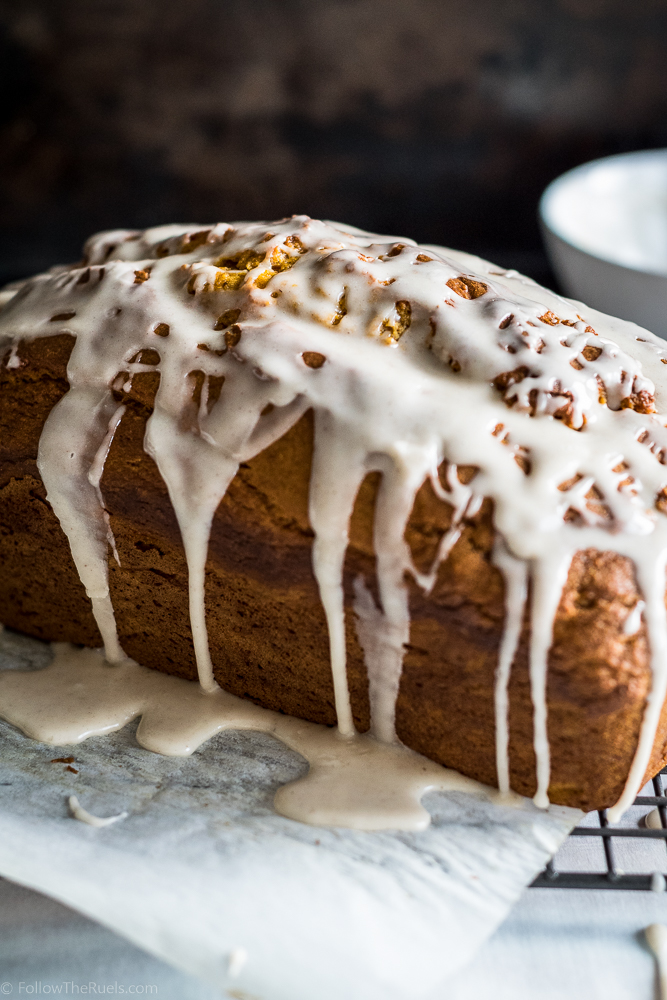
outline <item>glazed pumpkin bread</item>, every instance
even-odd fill
[[[0,312],[4,352],[0,401],[0,621],[39,639],[115,649],[107,612],[112,607],[119,650],[147,667],[206,683],[206,652],[196,618],[197,540],[212,514],[205,566],[205,620],[213,675],[220,687],[265,707],[330,726],[340,718],[346,692],[334,691],[337,565],[341,572],[345,665],[353,725],[385,739],[397,738],[431,759],[493,786],[504,781],[521,794],[538,793],[540,773],[551,802],[591,809],[611,806],[666,762],[667,725],[660,637],[664,616],[664,421],[660,417],[667,350],[653,335],[556,297],[525,279],[461,254],[295,217],[278,223],[106,234],[89,241],[84,262],[22,284]],[[102,551],[110,601],[83,564],[82,544],[92,560]],[[72,521],[67,479],[100,501],[96,512],[84,496]],[[211,478],[218,491],[197,506]],[[69,396],[74,408],[53,427]]]

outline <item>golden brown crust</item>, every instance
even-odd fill
[[[312,445],[312,419],[308,413],[285,437],[240,469],[214,519],[207,570],[207,615],[216,679],[227,689],[267,707],[330,725],[335,722],[325,621],[311,567],[312,534],[307,516],[307,493]],[[625,637],[622,624],[638,596],[631,562],[617,554],[586,551],[575,556],[556,618],[548,675],[549,732],[552,760],[551,801],[588,809],[611,805],[621,793],[634,752],[650,677],[645,629]],[[397,727],[402,741],[432,758],[488,783],[495,784],[493,684],[504,615],[503,580],[490,561],[493,539],[492,506],[488,501],[465,526],[428,597],[409,580],[412,625],[397,706]],[[65,367],[74,339],[64,335],[22,345],[20,369],[2,369],[0,475],[0,621],[36,637],[96,645],[101,642],[64,536],[46,501],[36,464],[39,433],[49,411],[67,388]],[[114,439],[101,483],[122,565],[110,561],[110,585],[123,648],[147,666],[192,679],[196,674],[187,610],[187,572],[177,524],[157,468],[143,450],[143,436],[158,378],[156,374],[134,376],[126,412]],[[353,581],[361,572],[374,593],[374,562],[371,533],[377,473],[362,484],[353,515],[345,576],[350,687],[355,721],[364,730],[369,720],[367,681],[351,609]],[[510,684],[510,752],[512,787],[528,795],[535,791],[531,698],[527,654],[529,627],[526,621]],[[406,536],[417,566],[427,566],[451,520],[452,510],[425,484],[418,494]],[[649,772],[654,774],[666,760],[667,717],[664,711]]]

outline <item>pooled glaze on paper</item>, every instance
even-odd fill
[[[270,734],[306,758],[310,765],[307,775],[277,789],[274,806],[281,815],[309,824],[368,830],[397,829],[418,831],[427,827],[431,819],[420,800],[428,790],[462,791],[483,796],[494,795],[493,790],[427,759],[399,743],[385,743],[366,733],[345,737],[338,730],[269,711],[219,689],[206,693],[199,685],[140,666],[129,659],[113,666],[106,662],[101,650],[81,649],[62,643],[53,643],[54,661],[41,671],[4,671],[0,676],[0,701],[4,718],[31,737],[54,746],[77,744],[92,736],[116,731],[140,716],[136,740],[147,749],[168,756],[189,756],[204,742],[223,730],[257,730]],[[101,820],[86,813],[87,819],[73,811],[76,817],[95,826],[106,826],[124,815]]]
[[[138,372],[159,371],[160,381],[144,444],[168,486],[188,560],[192,631],[201,687],[217,698],[206,633],[204,575],[209,532],[214,512],[239,466],[284,434],[309,407],[316,416],[309,503],[314,569],[328,625],[339,733],[356,741],[346,678],[342,574],[350,518],[359,485],[370,470],[382,473],[374,527],[380,607],[359,580],[354,601],[370,677],[372,734],[395,747],[394,707],[410,625],[406,572],[427,592],[463,521],[490,496],[498,540],[494,560],[505,576],[507,611],[495,691],[499,785],[508,790],[507,686],[530,585],[530,667],[539,806],[547,806],[550,769],[546,688],[553,621],[572,557],[580,549],[611,550],[633,558],[644,605],[627,627],[645,622],[652,655],[653,679],[634,762],[612,820],[632,802],[648,764],[667,685],[667,624],[664,604],[667,518],[661,511],[667,479],[664,383],[667,346],[650,334],[562,299],[527,280],[464,254],[298,217],[278,222],[201,227],[175,226],[100,234],[87,243],[85,263],[25,282],[0,313],[0,335],[7,346],[5,364],[19,365],[21,340],[69,331],[77,338],[68,367],[69,391],[53,409],[41,435],[38,464],[52,506],[66,533],[111,662],[123,663],[108,587],[107,552],[113,543],[99,487],[105,457],[122,412],[112,392]],[[430,573],[419,573],[403,537],[416,493],[427,478],[456,512]],[[458,465],[476,466],[477,474],[466,487],[458,482]],[[202,395],[194,402],[191,372],[203,375]],[[437,475],[443,461],[449,462],[446,486]]]
[[[663,827],[659,809],[655,808],[644,816],[643,821],[646,828],[651,829],[662,829]]]

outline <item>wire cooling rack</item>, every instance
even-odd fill
[[[557,867],[558,858],[551,861],[532,883],[533,887],[588,889],[646,890],[665,890],[665,879],[662,873],[667,870],[667,852],[660,864],[651,871],[629,873],[621,869],[616,858],[616,839],[626,841],[625,857],[629,856],[627,848],[632,842],[643,841],[662,841],[667,850],[667,796],[664,792],[663,777],[667,772],[667,766],[652,781],[654,795],[639,795],[635,800],[634,807],[650,806],[658,809],[661,825],[660,830],[642,826],[635,809],[630,810],[623,821],[625,825],[609,825],[606,809],[597,812],[597,826],[593,821],[595,813],[589,814],[584,825],[575,827],[571,832],[570,837],[595,838],[602,849],[604,871],[566,871]]]

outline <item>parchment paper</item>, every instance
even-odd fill
[[[196,975],[238,1000],[402,1000],[442,996],[441,984],[472,957],[582,815],[576,810],[554,807],[543,813],[526,800],[518,807],[505,807],[462,793],[433,793],[423,800],[434,818],[431,827],[420,833],[366,833],[306,826],[274,814],[271,801],[278,785],[299,776],[307,766],[301,757],[261,733],[225,733],[211,740],[189,758],[162,758],[136,745],[133,726],[62,750],[32,741],[0,721],[0,874],[71,905],[175,966]],[[0,669],[36,669],[50,659],[49,647],[6,631],[0,637]],[[74,793],[87,810],[101,817],[128,810],[129,818],[101,830],[90,827],[70,817],[66,799]],[[51,759],[72,754],[77,775]],[[248,959],[237,973],[240,948]]]

